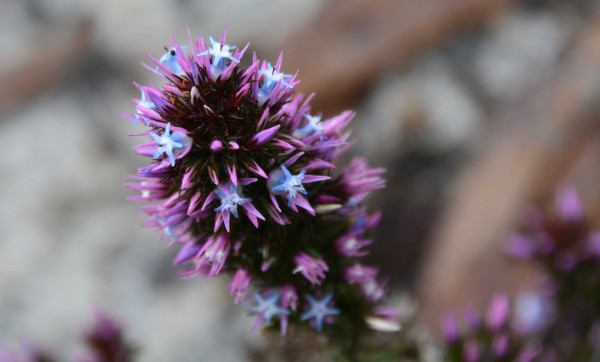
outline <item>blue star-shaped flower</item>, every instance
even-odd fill
[[[278,303],[280,297],[280,293],[274,293],[269,296],[265,298],[257,293],[253,296],[258,304],[259,305],[249,308],[249,312],[258,314],[259,318],[257,322],[261,324],[265,322],[270,325],[274,316],[278,316],[280,317],[290,315],[289,309],[280,307]]]
[[[295,130],[293,136],[300,139],[310,136],[316,133],[321,133],[324,131],[324,127],[321,121],[321,116],[313,116],[309,114],[305,114],[304,117],[308,122],[305,126]]]
[[[175,166],[175,161],[174,150],[184,148],[183,139],[185,136],[175,132],[171,136],[170,131],[170,123],[168,123],[163,134],[159,136],[152,132],[148,133],[159,145],[153,155],[153,158],[157,158],[163,154],[166,154],[169,158],[171,162],[171,166]]]
[[[251,198],[244,198],[240,196],[237,192],[237,187],[230,182],[228,192],[227,192],[220,188],[215,190],[215,194],[219,197],[221,201],[221,205],[214,210],[217,212],[230,212],[235,218],[239,217],[237,209],[237,206],[246,203],[251,202]]]
[[[306,298],[310,304],[309,310],[302,314],[301,319],[303,321],[314,318],[315,322],[315,327],[319,333],[321,332],[324,320],[327,317],[335,316],[340,314],[339,309],[330,307],[328,305],[331,301],[333,297],[333,293],[331,293],[319,300],[316,299],[310,295],[306,295]]]
[[[155,107],[154,103],[146,99],[146,93],[142,88],[141,93],[141,98],[137,104],[137,107],[144,107],[150,109],[155,109]],[[149,126],[149,122],[144,116],[139,109],[138,109],[136,113],[135,118],[132,125],[136,125],[140,120],[143,120],[146,125]]]
[[[179,75],[184,73],[183,69],[177,60],[177,54],[175,48],[172,48],[163,54],[159,60],[160,63],[167,65],[173,73]],[[186,46],[182,46],[181,49],[184,50],[188,47]]]
[[[290,74],[286,74],[279,72],[274,68],[269,61],[267,69],[263,69],[259,71],[259,74],[264,76],[264,81],[259,90],[259,98],[263,99],[267,99],[271,94],[275,87],[278,82],[280,82],[285,86],[289,88],[293,87],[292,85],[284,80],[293,76]]]
[[[211,36],[209,39],[211,43],[212,48],[198,54],[196,55],[199,56],[208,54],[212,55],[212,59],[211,64],[213,71],[219,74],[223,72],[226,67],[224,59],[228,59],[236,63],[240,63],[240,59],[234,57],[231,51],[237,47],[226,44],[222,44],[215,41]]]
[[[281,171],[277,170],[271,174],[272,184],[270,187],[270,191],[274,194],[281,194],[286,193],[288,198],[288,207],[292,202],[295,197],[296,197],[298,192],[306,196],[307,192],[302,184],[302,180],[304,179],[305,172],[304,168],[298,175],[292,175],[285,165],[281,165]]]

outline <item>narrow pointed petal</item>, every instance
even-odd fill
[[[253,142],[255,146],[261,146],[265,144],[275,136],[278,131],[281,125],[277,125],[270,128],[264,130],[258,133],[252,137],[252,142]]]

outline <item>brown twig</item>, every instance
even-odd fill
[[[71,68],[81,53],[90,46],[89,21],[81,20],[63,30],[53,31],[43,42],[43,51],[34,53],[30,58],[23,61],[19,65],[0,74],[0,109],[5,112],[35,95],[40,93],[53,84],[57,79]]]
[[[281,46],[286,56],[286,69],[300,69],[302,82],[299,89],[306,91],[315,91],[318,95],[313,103],[316,109],[335,111],[347,106],[355,97],[363,92],[384,72],[404,64],[422,51],[436,44],[484,22],[511,4],[512,0],[370,0],[340,0],[332,2],[308,28],[286,40]]]

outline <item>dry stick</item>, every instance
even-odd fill
[[[82,20],[61,31],[55,32],[43,41],[45,52],[36,52],[28,59],[23,60],[15,69],[11,69],[0,75],[0,111],[5,112],[50,87],[58,78],[72,67],[79,55],[83,53],[85,49],[89,48],[91,40],[88,21]]]
[[[317,96],[313,104],[317,110],[336,111],[347,106],[383,73],[406,63],[419,53],[470,28],[483,23],[511,4],[513,0],[339,0],[331,3],[316,20],[300,33],[289,38],[281,46],[285,55],[285,70],[301,69],[302,80],[299,89],[305,92],[316,92]]]
[[[508,264],[505,256],[501,252],[501,245],[508,230],[520,220],[523,206],[543,172],[553,166],[571,136],[575,135],[597,109],[600,98],[600,12],[582,31],[573,50],[553,76],[545,82],[522,105],[511,105],[497,116],[493,123],[504,128],[490,133],[482,153],[458,179],[452,199],[433,238],[420,285],[420,294],[422,317],[436,326],[445,308],[456,308],[468,301],[482,304],[497,289],[512,290],[523,278],[523,272],[515,269],[514,264]]]

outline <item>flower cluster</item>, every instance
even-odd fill
[[[256,326],[273,326],[285,334],[289,324],[310,326],[320,332],[326,327],[340,329],[384,326],[394,330],[394,312],[379,305],[386,293],[386,284],[378,279],[378,269],[361,264],[360,258],[367,254],[365,247],[371,243],[367,235],[379,221],[379,214],[368,214],[362,202],[370,192],[385,187],[380,176],[384,169],[370,169],[364,160],[356,158],[344,169],[336,168],[335,160],[351,147],[350,132],[346,128],[355,114],[349,110],[327,119],[311,110],[312,95],[306,97],[293,91],[299,82],[296,75],[283,73],[281,55],[275,64],[259,60],[254,53],[247,68],[241,65],[248,46],[241,48],[227,44],[225,32],[218,42],[210,37],[210,48],[200,35],[185,47],[175,41],[163,56],[157,59],[150,56],[153,64],[145,67],[163,80],[161,86],[137,86],[141,93],[134,114],[125,117],[146,127],[138,136],[148,140],[135,148],[138,153],[151,159],[150,165],[140,168],[129,187],[142,193],[130,199],[148,202],[142,209],[149,217],[146,225],[161,231],[172,244],[180,247],[173,263],[187,265],[182,274],[188,277],[201,275],[209,278],[225,272],[234,275],[229,289],[236,303],[249,299],[253,304],[249,311],[257,315]],[[253,291],[253,299],[246,298]]]
[[[539,349],[528,344],[515,330],[510,321],[510,308],[508,298],[502,294],[494,297],[489,307],[485,321],[470,308],[465,311],[465,322],[463,328],[459,328],[457,318],[453,315],[446,316],[443,324],[443,328],[447,346],[445,361],[456,362],[502,361],[511,362],[527,362],[538,361]]]
[[[586,215],[580,198],[575,188],[563,187],[557,192],[554,211],[544,212],[538,209],[531,209],[523,233],[515,234],[507,241],[507,252],[515,258],[536,264],[542,270],[544,277],[540,284],[547,295],[545,304],[552,304],[553,316],[548,316],[544,330],[544,360],[591,360],[599,357],[600,350],[596,346],[600,345],[600,230],[595,229]]]
[[[121,326],[115,321],[103,313],[99,311],[96,315],[94,325],[88,331],[84,332],[82,337],[86,350],[82,355],[72,359],[77,362],[130,362],[134,360],[136,348],[129,344],[125,337]],[[33,345],[29,345],[24,357],[6,352],[0,351],[0,362],[51,362],[60,360],[47,351]]]

